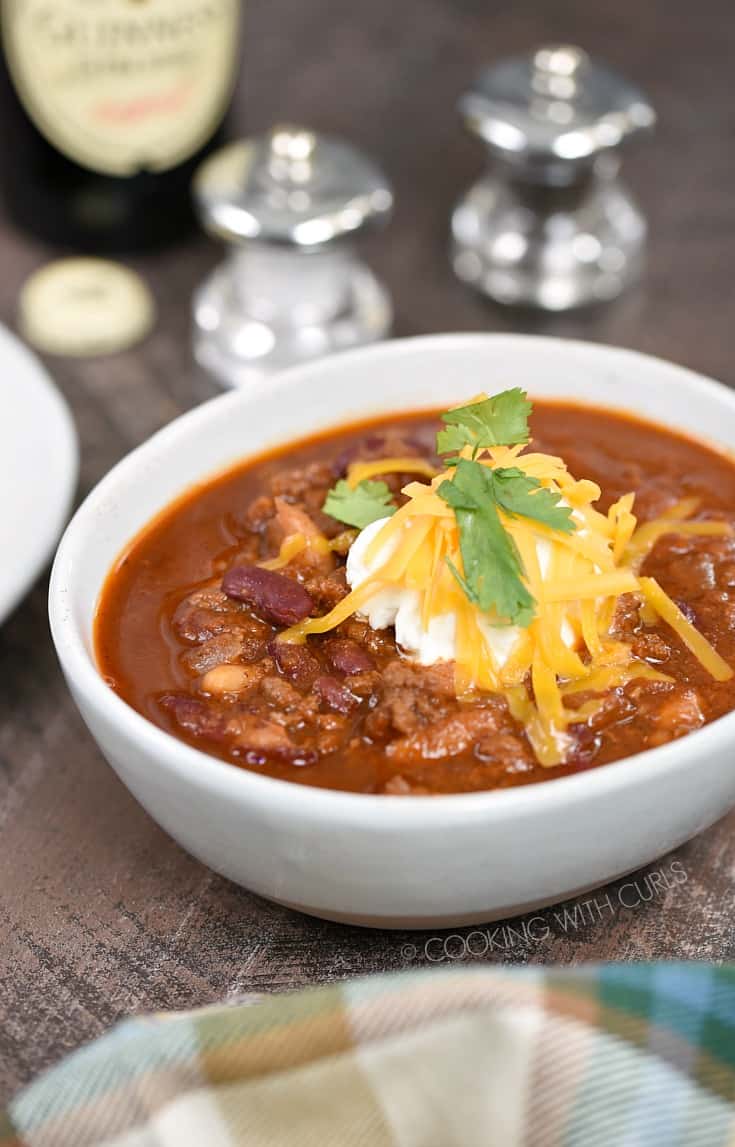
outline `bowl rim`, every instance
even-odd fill
[[[641,782],[687,770],[695,759],[735,740],[735,710],[676,740],[579,773],[507,788],[424,796],[398,796],[335,790],[267,776],[214,757],[165,731],[129,705],[107,685],[84,641],[69,603],[73,594],[74,574],[80,559],[78,540],[96,507],[127,480],[147,454],[169,449],[196,424],[204,427],[219,420],[223,412],[268,389],[290,389],[316,369],[348,368],[352,359],[369,357],[377,361],[413,354],[415,348],[447,351],[485,346],[490,341],[504,343],[511,354],[514,346],[531,344],[555,352],[573,351],[635,363],[658,364],[706,395],[728,402],[735,415],[735,394],[726,385],[664,359],[633,350],[583,340],[521,334],[491,333],[448,333],[391,340],[301,364],[245,390],[227,391],[175,418],[115,464],[87,495],[70,521],[59,544],[51,574],[49,590],[49,618],[52,637],[63,670],[70,684],[89,707],[101,713],[122,738],[142,744],[151,757],[182,778],[229,796],[283,806],[304,815],[340,815],[341,820],[359,822],[379,811],[381,826],[406,828],[473,819],[496,821],[511,814],[532,816],[541,804],[547,809],[594,801]],[[696,440],[727,451],[726,445],[695,436]]]

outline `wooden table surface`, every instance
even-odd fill
[[[735,384],[733,291],[735,172],[732,88],[735,26],[726,0],[684,4],[676,0],[556,1],[380,0],[359,4],[337,0],[250,0],[237,122],[242,131],[260,131],[273,121],[294,118],[351,138],[381,158],[396,184],[398,209],[391,231],[370,241],[370,259],[394,291],[399,335],[450,330],[537,331],[635,347]],[[530,929],[520,920],[491,926],[483,938],[461,929],[444,947],[446,936],[368,931],[322,923],[270,905],[207,870],[180,850],[143,812],[104,762],[66,693],[47,632],[46,581],[42,581],[0,632],[0,1102],[43,1067],[132,1011],[190,1007],[225,998],[452,959],[533,962],[680,957],[724,959],[735,955],[732,923],[735,813],[639,877],[637,892],[614,884],[591,902],[543,912]],[[483,166],[478,147],[460,130],[453,106],[460,91],[484,60],[546,40],[571,40],[604,57],[646,87],[661,116],[657,134],[630,154],[626,172],[651,220],[650,268],[645,284],[610,307],[566,317],[541,318],[488,307],[453,280],[446,259],[447,218],[454,199]],[[82,448],[81,497],[123,455],[176,415],[216,393],[216,387],[194,367],[189,351],[189,303],[192,290],[219,256],[210,243],[201,239],[164,255],[134,261],[156,291],[161,321],[145,345],[109,360],[48,362],[76,417]],[[0,317],[13,324],[17,292],[27,274],[53,254],[0,220]]]

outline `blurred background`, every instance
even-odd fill
[[[394,222],[365,245],[367,260],[393,294],[396,335],[453,330],[525,330],[597,339],[660,354],[728,381],[734,379],[729,352],[733,190],[735,186],[731,73],[735,47],[735,26],[727,4],[706,0],[695,7],[680,0],[593,2],[520,0],[512,5],[480,0],[374,0],[369,4],[329,0],[254,0],[243,6],[242,50],[238,84],[225,130],[228,137],[257,135],[279,122],[294,122],[342,136],[378,160],[394,185],[396,200]],[[645,89],[660,117],[655,133],[635,142],[625,157],[624,176],[649,220],[648,271],[643,285],[609,305],[556,318],[492,306],[458,284],[447,261],[449,219],[454,203],[486,166],[482,144],[464,131],[456,110],[457,100],[486,63],[548,42],[576,42]],[[103,363],[55,361],[54,372],[73,407],[84,440],[83,487],[98,479],[115,459],[180,410],[217,392],[217,386],[194,367],[189,352],[191,295],[222,256],[222,248],[200,235],[153,255],[128,260],[152,287],[160,315],[150,341]],[[46,246],[4,221],[0,230],[0,314],[13,325],[19,288],[29,273],[53,256],[75,249]]]
[[[365,240],[363,255],[393,296],[396,336],[445,331],[526,331],[590,339],[648,351],[734,384],[732,353],[735,167],[735,107],[732,96],[735,26],[727,0],[584,0],[369,0],[249,0],[244,6],[238,81],[223,133],[229,139],[260,134],[282,121],[343,137],[378,161],[395,187],[395,215],[388,227]],[[400,938],[327,925],[265,904],[201,868],[156,829],[103,763],[66,695],[47,634],[45,584],[39,584],[0,630],[0,920],[1,1074],[7,1091],[129,1010],[190,1006],[226,996],[402,966]],[[483,148],[461,125],[456,103],[483,65],[548,42],[576,43],[644,88],[659,116],[656,131],[637,140],[625,157],[624,176],[650,223],[646,277],[611,303],[558,315],[501,307],[473,293],[453,276],[448,257],[449,218],[455,203],[486,166]],[[155,299],[157,315],[151,334],[137,345],[108,357],[44,357],[71,407],[82,447],[80,497],[122,456],[182,411],[220,392],[220,387],[192,360],[191,296],[223,257],[222,246],[196,231],[161,250],[143,254],[113,253],[141,275]],[[608,928],[603,922],[508,957],[548,961],[626,955],[721,958],[732,863],[723,835],[711,833],[685,847],[689,891],[662,917],[653,904]],[[16,327],[20,289],[30,274],[58,256],[77,253],[74,242],[47,243],[3,213],[0,217],[0,320]],[[25,170],[21,133],[7,121],[3,165]],[[24,3],[1,6],[3,20]]]

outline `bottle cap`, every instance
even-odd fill
[[[21,334],[37,348],[48,353],[73,357],[88,357],[115,353],[135,345],[148,334],[155,320],[155,305],[151,292],[139,275],[128,268],[112,261],[94,258],[70,258],[51,262],[30,276],[22,288],[19,299],[18,321]]]

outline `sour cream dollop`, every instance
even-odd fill
[[[446,613],[431,617],[425,628],[422,621],[422,595],[418,590],[396,586],[377,591],[359,612],[373,629],[384,629],[394,625],[397,643],[411,659],[426,667],[440,661],[453,661],[456,656],[456,620],[454,614]],[[346,566],[346,577],[351,589],[355,589],[375,573],[392,555],[400,542],[400,535],[381,547],[370,563],[367,559],[367,552],[372,541],[390,519],[386,517],[375,521],[361,531],[349,550]],[[476,622],[499,668],[503,668],[523,632],[518,626],[494,625],[480,615]],[[547,572],[551,557],[551,545],[540,539],[537,543],[537,554],[542,577]],[[566,625],[562,636],[567,646],[572,647],[576,639],[572,628]]]

